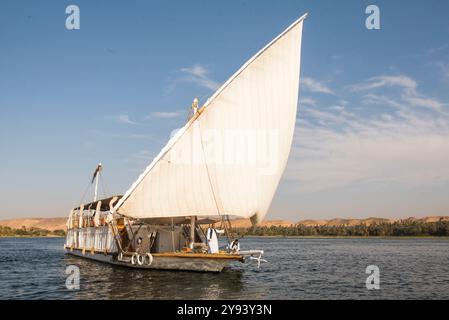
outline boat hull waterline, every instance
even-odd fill
[[[209,272],[221,272],[233,262],[237,261],[244,262],[244,257],[240,255],[230,255],[220,254],[215,257],[210,254],[204,254],[200,255],[190,254],[168,253],[152,254],[152,261],[150,265],[146,263],[139,265],[138,263],[132,264],[131,261],[131,256],[124,257],[122,262],[118,260],[118,255],[109,253],[85,251],[82,249],[75,249],[65,248],[66,254],[114,265],[138,269],[154,269],[161,270],[184,271]]]

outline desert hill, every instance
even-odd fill
[[[363,224],[367,225],[383,223],[392,223],[399,220],[404,220],[426,222],[436,222],[440,220],[449,221],[449,216],[430,216],[422,218],[416,218],[412,217],[404,219],[396,219],[398,220],[371,217],[364,219],[348,219],[338,218],[327,220],[315,220],[309,219],[296,222],[285,220],[265,220],[259,225],[263,227],[280,226],[287,227],[292,225],[299,224],[306,226],[351,226]],[[67,217],[58,217],[56,218],[20,218],[16,219],[0,220],[0,225],[10,227],[16,229],[20,229],[23,227],[29,229],[34,227],[51,231],[58,230],[65,230]],[[234,228],[247,228],[251,226],[250,219],[236,219],[231,221]]]
[[[66,230],[66,224],[67,218],[57,217],[59,218],[24,218],[16,219],[0,220],[0,225],[3,226],[12,228],[16,229],[20,229],[24,227],[28,229],[33,228],[38,228],[47,230],[51,231],[58,230]]]
[[[291,221],[285,220],[265,220],[259,225],[262,226],[268,227],[275,226],[285,226],[287,227],[295,224],[296,223]],[[231,221],[233,227],[236,228],[246,228],[251,227],[251,223],[249,219],[236,219]]]

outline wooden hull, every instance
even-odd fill
[[[234,261],[244,261],[243,257],[238,255],[231,255],[219,254],[215,255],[209,254],[166,253],[153,254],[153,260],[151,265],[144,264],[140,265],[138,263],[132,264],[129,257],[119,261],[116,254],[86,251],[79,249],[73,249],[66,248],[66,254],[67,254],[110,264],[132,268],[141,269],[155,269],[164,270],[185,271],[208,272],[220,272]]]

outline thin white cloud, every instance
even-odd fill
[[[382,76],[377,76],[369,79],[364,83],[351,86],[352,91],[361,91],[379,88],[384,87],[391,87],[398,86],[403,88],[407,90],[415,91],[417,85],[416,81],[406,76],[400,75],[394,76],[384,75],[380,75]]]
[[[188,76],[180,78],[179,77],[178,81],[185,82],[190,82],[209,89],[214,90],[218,89],[219,83],[213,80],[208,76],[210,72],[205,66],[199,64],[193,65],[195,66],[181,68],[180,71]]]
[[[317,103],[318,102],[314,99],[306,97],[301,97],[300,100],[300,105],[316,105]]]
[[[449,80],[449,58],[448,61],[439,61],[434,64],[439,68],[439,70],[444,80]]]
[[[201,78],[206,78],[209,72],[204,66],[198,64],[194,65],[195,66],[185,68],[181,68],[180,71],[191,74],[192,75]]]
[[[135,139],[139,140],[141,139],[146,140],[144,139],[151,140],[155,140],[153,136],[145,134],[127,133],[119,133],[105,132],[93,130],[92,133],[99,136],[109,138],[129,139],[135,140]]]
[[[149,150],[142,150],[137,152],[124,156],[126,157],[121,158],[124,162],[128,163],[127,168],[130,172],[141,174],[145,169],[151,162],[155,157],[157,154],[157,152],[153,152]]]
[[[412,115],[408,119],[389,115],[382,115],[368,122],[351,123],[350,119],[343,120],[330,115],[324,117],[323,113],[313,115],[321,118],[325,117],[327,122],[332,121],[341,128],[337,129],[330,126],[317,126],[305,123],[298,125],[292,155],[292,159],[288,167],[286,175],[287,179],[295,181],[295,192],[314,192],[334,188],[367,184],[383,184],[406,188],[427,185],[436,185],[449,182],[449,128],[431,120],[423,121]]]
[[[345,107],[340,105],[335,105],[328,108],[331,110],[337,111],[339,112],[343,112],[345,109]]]
[[[412,94],[403,94],[403,99],[412,106],[423,107],[432,109],[436,111],[438,111],[442,109],[443,105],[442,103],[435,99],[430,98],[422,97]]]
[[[107,116],[104,118],[123,124],[134,125],[138,125],[140,124],[136,122],[131,120],[128,114],[121,114],[119,115]]]
[[[425,55],[425,56],[430,57],[434,56],[437,53],[441,53],[439,52],[446,51],[449,47],[449,45],[447,44],[445,44],[438,47],[430,48],[426,50]]]
[[[144,164],[148,164],[157,154],[149,150],[141,150],[141,151],[134,153],[130,154],[129,156],[125,158],[125,161],[132,162],[135,164],[139,164],[140,165]]]
[[[176,111],[172,112],[155,112],[151,113],[150,117],[155,118],[175,118],[180,116],[181,114],[181,112],[179,111]]]
[[[131,120],[129,116],[125,114],[123,114],[118,116],[118,121],[125,124],[137,125],[138,123]]]
[[[331,54],[331,59],[336,60],[340,60],[344,58],[346,56],[343,54],[333,54],[332,56]]]
[[[306,113],[323,125],[331,123],[334,124],[340,124],[347,121],[348,119],[338,113],[325,111],[317,109],[314,109],[308,108],[303,111]]]
[[[387,106],[400,109],[406,108],[406,105],[397,101],[396,100],[383,95],[373,94],[375,93],[370,93],[363,96],[362,101],[363,104],[374,104]]]
[[[405,77],[376,77],[369,80],[360,91],[372,90],[385,86],[401,87],[402,94],[398,95],[393,93],[380,95],[370,92],[361,92],[361,99],[366,109],[370,104],[389,106],[376,113],[371,110],[370,115],[349,113],[347,106],[340,103],[330,107],[309,106],[305,105],[297,125],[290,161],[286,173],[286,179],[295,182],[289,185],[295,193],[299,192],[306,193],[348,187],[354,188],[375,185],[389,186],[406,189],[433,186],[444,186],[449,184],[449,116],[443,112],[435,113],[430,110],[442,108],[446,105],[434,99],[430,99],[416,92],[417,84],[413,79]],[[416,108],[416,106],[426,106],[426,108]]]
[[[330,94],[334,94],[334,93],[325,83],[321,82],[309,77],[302,77],[301,80],[301,88],[307,91],[321,93]]]
[[[398,102],[393,99],[384,96],[380,96],[372,93],[365,95],[365,102],[373,102],[382,103],[386,105],[400,108],[404,108],[404,106],[413,107],[421,107],[431,109],[434,111],[440,112],[443,106],[446,105],[436,99],[425,96],[417,91],[418,83],[413,79],[404,75],[381,75],[369,79],[363,83],[350,86],[351,91],[356,92],[366,91],[376,89],[387,87],[399,87],[402,91],[401,97],[402,101]]]

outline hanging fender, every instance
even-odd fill
[[[145,261],[146,261],[148,266],[150,266],[151,265],[153,261],[153,257],[151,253],[147,253],[145,256],[144,262]]]
[[[137,262],[140,266],[144,264],[145,256],[138,254],[137,255]]]
[[[131,263],[132,265],[136,265],[137,262],[138,264],[138,259],[139,255],[138,253],[134,253],[131,258]]]

